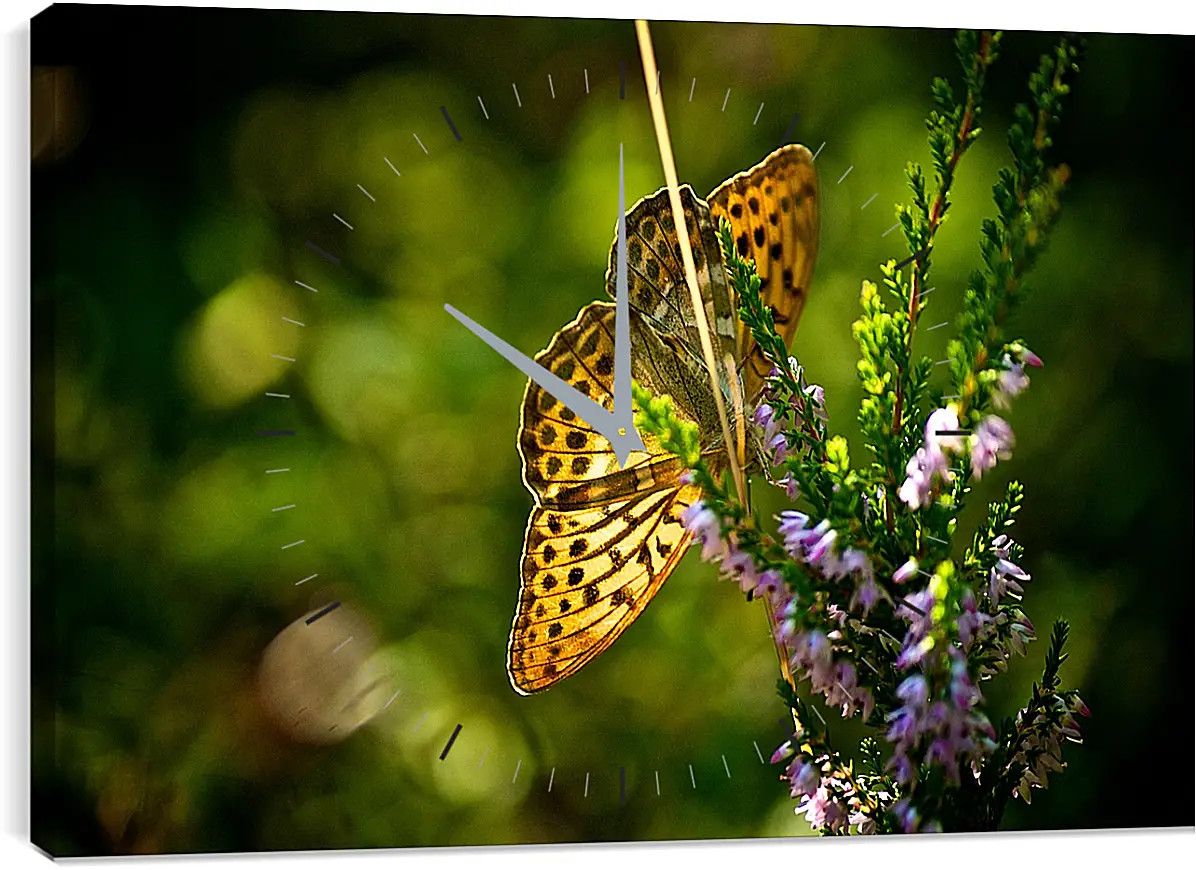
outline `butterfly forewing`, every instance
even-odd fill
[[[514,688],[525,693],[538,691],[571,674],[607,648],[642,611],[683,554],[689,539],[679,521],[680,512],[697,496],[697,490],[681,485],[682,466],[648,434],[643,435],[646,451],[632,453],[621,469],[607,440],[531,380],[524,401],[519,441],[525,482],[537,501],[526,532],[521,571],[521,591],[509,646],[508,671]],[[611,303],[591,303],[534,359],[610,410],[612,406],[614,307]],[[669,392],[670,382],[644,361],[668,355],[655,335],[645,329],[633,331],[633,376],[655,392]],[[692,422],[695,418],[686,401],[680,397],[675,404],[677,415]]]
[[[741,256],[754,260],[761,283],[761,296],[765,306],[772,308],[777,331],[788,346],[796,332],[811,282],[817,250],[819,227],[817,183],[811,154],[803,145],[786,145],[746,172],[736,175],[718,187],[707,199],[712,214],[729,222],[736,247]],[[746,328],[738,326],[738,358],[742,361],[745,396],[750,400],[756,396],[771,367],[755,344]]]

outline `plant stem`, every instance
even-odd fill
[[[953,151],[948,163],[947,170],[941,177],[939,188],[929,214],[927,239],[924,257],[911,263],[912,271],[911,293],[907,315],[909,325],[905,358],[907,362],[912,352],[912,344],[918,315],[922,280],[927,267],[922,264],[929,258],[935,235],[943,219],[947,199],[957,165],[972,141],[971,132],[975,121],[978,93],[969,88],[964,112]],[[901,431],[904,406],[904,391],[906,368],[904,364],[899,366],[892,430],[895,434]],[[974,62],[977,72],[982,73],[988,62],[991,34],[986,31],[981,34],[979,50]],[[893,498],[886,498],[886,521],[890,531],[894,528]],[[890,489],[897,484],[890,468]]]

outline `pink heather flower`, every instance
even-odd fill
[[[759,577],[754,561],[749,554],[739,550],[727,552],[722,561],[721,570],[730,579],[737,580],[742,591],[746,593],[756,588]]]
[[[971,462],[973,474],[977,479],[981,478],[984,472],[995,467],[997,460],[1010,458],[1014,440],[1013,431],[1007,422],[996,416],[988,416],[981,421],[971,439]]]
[[[941,449],[924,446],[919,448],[906,465],[907,479],[899,489],[898,497],[913,509],[929,506],[931,493],[936,483],[940,480],[946,481],[950,479],[950,469],[945,455]]]
[[[895,753],[887,764],[886,769],[890,771],[897,783],[904,785],[912,784],[916,778],[916,769],[912,761],[903,753]],[[889,737],[887,739],[894,740]]]
[[[902,584],[917,574],[918,570],[918,561],[911,556],[893,575],[893,581],[898,584]]]
[[[792,761],[786,769],[786,775],[790,783],[790,797],[795,798],[815,795],[820,787],[821,777],[818,768],[802,756],[798,754]]]
[[[727,549],[721,538],[721,526],[718,516],[701,501],[697,500],[684,510],[681,518],[683,526],[693,534],[695,540],[702,543],[702,561],[713,561],[726,555]]]
[[[855,573],[870,578],[872,574],[872,566],[866,555],[862,552],[851,548],[845,548],[839,557],[835,567],[840,576],[847,576]]]
[[[963,452],[963,437],[956,435],[938,435],[939,431],[959,431],[959,420],[953,406],[934,410],[929,417],[925,428],[924,443],[909,460],[906,467],[907,478],[898,491],[899,498],[913,510],[929,506],[934,485],[940,480],[949,482],[951,475],[947,455]]]
[[[1014,398],[1028,387],[1029,379],[1024,370],[1025,365],[1039,368],[1043,365],[1042,360],[1030,350],[1019,344],[1010,347],[1010,353],[1006,353],[1002,360],[1004,370],[998,375],[996,389],[992,397],[993,403],[999,410],[1008,410]]]
[[[870,569],[866,574],[861,575],[861,579],[857,581],[855,589],[849,603],[851,609],[860,608],[866,616],[881,599],[887,597],[883,589],[875,581]]]
[[[762,402],[758,405],[753,417],[753,422],[759,429],[766,451],[770,454],[773,467],[781,466],[792,454],[788,439],[780,427],[778,409],[773,405],[780,400],[774,384],[771,380],[765,383]],[[795,359],[790,358],[790,369],[797,372],[802,395],[790,397],[792,410],[799,421],[804,417],[803,403],[810,403],[815,417],[825,425],[827,416],[824,405],[824,392],[821,386],[805,384],[803,372]],[[785,480],[791,498],[796,498],[792,491],[796,487],[790,479]],[[770,379],[778,377],[779,372],[775,366],[770,373]]]
[[[805,562],[811,561],[808,555],[809,551],[820,542],[830,529],[830,521],[823,520],[812,528],[799,528],[796,520],[787,526],[788,531],[782,531],[786,550],[795,558]]]
[[[850,817],[848,821],[849,825],[857,826],[858,833],[865,835],[871,835],[876,833],[876,820],[862,811],[856,811]]]
[[[925,445],[928,451],[943,453],[960,453],[963,449],[963,441],[962,436],[954,435],[940,435],[939,432],[950,431],[959,431],[960,425],[957,414],[952,406],[934,410],[928,419],[925,429]]]
[[[1012,405],[1012,400],[1029,386],[1029,377],[1025,375],[1022,364],[1014,364],[998,376],[997,383],[997,389],[992,396],[993,405],[1000,410],[1008,410]]]
[[[966,649],[971,643],[973,639],[979,636],[986,626],[992,622],[992,616],[979,612],[973,592],[970,588],[965,590],[961,602],[961,612],[957,620],[958,633],[961,646]]]
[[[807,796],[794,812],[799,815],[804,813],[809,824],[815,829],[828,828],[833,831],[843,830],[848,818],[848,811],[831,794],[825,785],[819,787],[815,794],[811,796]]]
[[[764,430],[766,438],[775,432],[775,414],[771,406],[767,403],[761,402],[758,406],[753,417],[754,424]]]
[[[914,743],[918,734],[918,715],[908,707],[902,707],[887,714],[886,719],[891,724],[886,735],[886,740],[900,745]]]
[[[857,686],[857,676],[853,665],[845,661],[835,661],[830,637],[817,629],[800,632],[794,631],[791,621],[789,627],[778,628],[778,636],[789,642],[792,650],[791,665],[796,676],[809,680],[813,692],[824,695],[828,705],[842,707],[844,717],[852,717],[857,710],[863,710],[865,719],[872,714],[874,700],[869,689]],[[832,635],[839,635],[836,630]]]
[[[778,530],[782,537],[786,551],[796,558],[803,558],[806,547],[820,538],[825,530],[820,523],[819,529],[809,529],[810,517],[798,511],[785,511],[780,514]],[[825,527],[829,528],[828,522]]]
[[[1007,535],[1001,534],[996,537],[993,541],[992,548],[999,558],[1008,558],[1012,543],[1011,539]]]
[[[1024,657],[1026,644],[1035,640],[1035,633],[1033,625],[1023,612],[1019,610],[1015,612],[1017,616],[1011,624],[1008,645],[1008,652],[1015,652]]]
[[[895,693],[899,699],[909,708],[915,711],[920,711],[926,706],[929,695],[929,689],[925,677],[919,672],[905,679],[898,687]]]
[[[791,474],[787,474],[777,483],[784,487],[787,495],[791,501],[796,501],[801,495],[801,491],[799,483]]]
[[[809,547],[805,561],[812,564],[820,563],[829,554],[833,555],[832,546],[837,536],[837,532],[829,527],[829,522],[824,520],[815,528],[823,530],[822,535]],[[833,563],[827,566],[833,569]]]
[[[766,597],[770,598],[775,597],[779,590],[784,589],[784,582],[780,572],[774,569],[769,569],[759,574],[756,584],[753,590],[753,598]]]
[[[1018,566],[999,554],[996,564],[990,571],[989,579],[988,596],[991,603],[995,608],[1002,598],[1008,595],[1019,601],[1023,590],[1022,584],[1030,581],[1031,577]],[[1007,547],[999,548],[994,546],[995,551],[1008,555],[1009,551]],[[1004,535],[996,540],[1008,540]]]

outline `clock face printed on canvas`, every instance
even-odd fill
[[[635,21],[54,4],[31,22],[31,839],[53,856],[806,836],[812,829],[770,758],[794,728],[776,689],[780,668],[766,613],[689,546],[676,521],[694,495],[648,437],[616,415],[621,371],[697,424],[715,465],[728,443],[716,405],[761,375],[740,339],[706,230],[716,216],[743,222],[732,242],[766,276],[808,383],[824,388],[829,431],[846,439],[856,466],[871,459],[859,424],[861,284],[910,255],[893,206],[909,202],[908,161],[934,172],[925,123],[935,76],[959,77],[953,30],[651,21],[656,74],[645,72]],[[1062,215],[1011,330],[1046,361],[1018,409],[1016,462],[1003,462],[975,488],[981,502],[1013,479],[1025,482],[1026,572],[1038,579],[1025,611],[1042,636],[1058,614],[1073,618],[1067,669],[1100,723],[1048,793],[1009,807],[1006,829],[1125,823],[1091,786],[1108,740],[1129,746],[1186,717],[1167,681],[1171,650],[1192,628],[1183,608],[1164,608],[1190,499],[1173,482],[1184,448],[1163,429],[1143,427],[1187,373],[1190,212],[1179,176],[1188,163],[1166,86],[1191,66],[1190,38],[1096,33],[1052,147],[1072,170]],[[932,360],[931,393],[951,380],[947,360],[999,171],[1009,163],[1010,110],[1057,33],[1007,33],[984,101],[983,131],[951,185],[951,219],[938,234],[915,350]],[[859,771],[866,729],[797,688]],[[754,471],[747,489],[764,528],[794,502]],[[704,306],[710,334],[735,352],[713,383],[695,319]],[[1011,662],[1008,685],[1028,686],[1042,675],[1041,651]],[[661,100],[678,187],[674,203],[652,105]],[[537,362],[594,407],[540,384],[515,362]],[[752,192],[720,201],[723,184],[769,166]],[[1022,707],[1025,694],[993,688],[993,721]],[[1159,804],[1156,823],[1182,822],[1183,801]],[[787,242],[817,250],[807,276]],[[619,320],[620,259],[627,277],[627,319]],[[620,323],[628,329],[627,368],[620,366]]]

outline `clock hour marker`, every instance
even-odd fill
[[[455,741],[462,728],[462,724],[458,723],[456,727],[439,757],[441,761],[445,760]]]
[[[337,257],[328,252],[316,245],[311,241],[307,241],[305,244],[307,248],[313,251],[326,259],[335,265],[341,265],[341,260]]]
[[[798,119],[799,115],[795,114],[792,118],[778,146],[781,147],[788,143],[788,142],[791,137]]]
[[[442,105],[440,109],[448,125],[456,140],[459,142],[463,141],[461,136],[451,118],[446,107]]]
[[[310,625],[319,619],[335,610],[341,606],[340,601],[334,601],[306,619],[305,624]]]

